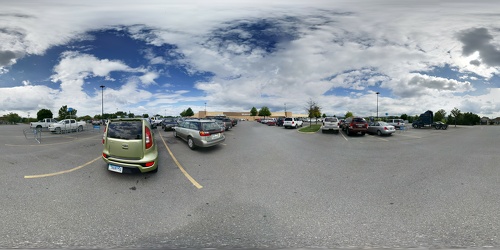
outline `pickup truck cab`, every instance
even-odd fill
[[[78,122],[74,119],[65,119],[55,123],[53,123],[49,125],[49,131],[56,133],[66,132],[71,131],[79,131],[77,132],[83,131],[84,127],[87,124],[83,121]]]
[[[55,119],[51,118],[45,118],[37,122],[34,122],[30,123],[30,128],[35,128],[39,130],[43,129],[44,128],[48,128],[50,124],[59,122]]]

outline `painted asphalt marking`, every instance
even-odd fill
[[[348,141],[348,140],[345,135],[341,132],[340,133],[345,140]]]
[[[187,172],[181,165],[175,157],[172,152],[167,145],[165,141],[162,136],[160,131],[158,131],[159,135],[170,155],[178,167],[185,176],[195,187],[199,189],[203,188],[194,178],[190,176]]]
[[[101,158],[102,157],[98,157],[80,166],[76,167],[72,169],[62,171],[53,173],[36,175],[27,175],[23,177],[26,179],[30,179],[39,178],[48,177],[69,173],[82,168],[89,165],[94,162]]]

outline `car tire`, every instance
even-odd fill
[[[380,130],[377,130],[377,135],[381,136],[382,134]]]
[[[175,130],[173,132],[174,138],[177,138],[178,136]]]
[[[158,168],[159,168],[157,165],[156,169],[155,169],[149,172],[152,173],[157,173],[158,172]]]
[[[324,129],[323,131],[322,129],[322,133],[325,133]]]
[[[350,129],[346,129],[346,133],[349,137],[351,135],[350,131],[348,130]]]
[[[197,147],[195,145],[192,137],[188,137],[187,141],[188,147],[192,150],[193,150]]]
[[[61,128],[57,127],[55,130],[56,135],[57,134],[61,134]]]
[[[78,132],[84,131],[83,130],[83,126],[79,126],[78,128]]]
[[[416,124],[411,125],[414,127],[412,128],[418,128],[418,125]]]
[[[365,132],[361,132],[361,135],[364,136],[365,134]]]

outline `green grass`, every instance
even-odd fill
[[[307,125],[307,127],[304,123],[304,127],[298,130],[301,132],[317,132],[321,127],[321,125],[319,124],[313,124],[310,126]]]

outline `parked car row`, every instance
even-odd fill
[[[381,121],[373,122],[368,123],[363,117],[350,117],[340,121],[337,117],[324,117],[321,122],[321,128],[322,133],[331,132],[338,134],[340,130],[345,131],[348,136],[358,134],[365,135],[365,134],[390,135],[396,131],[396,126],[394,126],[389,123]],[[271,126],[283,126],[286,128],[297,128],[303,126],[303,119],[290,117],[286,118],[279,118],[257,119],[255,120],[259,122]],[[396,123],[400,127],[404,126],[404,121],[400,119],[395,119],[390,122]]]

